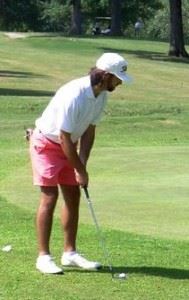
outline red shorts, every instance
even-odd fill
[[[45,186],[55,186],[59,184],[62,185],[78,185],[78,183],[76,182],[74,169],[69,163],[60,145],[49,140],[41,133],[37,130],[34,130],[30,140],[30,152],[32,164],[33,174],[33,181],[34,185]]]

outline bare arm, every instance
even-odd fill
[[[68,159],[70,163],[74,168],[76,172],[76,179],[78,183],[82,186],[87,186],[88,184],[88,175],[85,166],[81,160],[78,154],[75,146],[71,139],[71,134],[61,130],[59,138],[60,138],[60,144],[62,148],[64,153]]]
[[[79,155],[80,159],[85,166],[86,166],[88,158],[89,158],[90,152],[92,148],[94,142],[95,136],[95,126],[93,125],[89,125],[88,129],[85,131],[80,140],[80,150]]]

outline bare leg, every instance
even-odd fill
[[[51,254],[50,253],[49,245],[53,219],[53,215],[56,204],[58,197],[58,188],[57,186],[49,187],[42,186],[41,189],[41,193],[40,204],[37,213],[37,218],[36,222],[37,226],[37,232],[39,251],[39,255]]]
[[[61,185],[61,188],[64,199],[64,204],[61,215],[61,220],[63,228],[64,234],[64,250],[65,252],[70,251],[75,251],[76,249],[76,241],[78,225],[79,215],[80,194],[80,191],[79,186],[71,186]]]

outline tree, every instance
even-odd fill
[[[182,0],[169,0],[170,12],[170,45],[168,54],[169,56],[184,57],[189,57],[188,53],[185,49],[184,42],[183,25],[182,18]]]
[[[127,36],[130,29],[131,27],[133,31],[135,22],[136,22],[139,17],[144,23],[149,19],[154,16],[157,10],[163,7],[162,0],[130,0],[126,1],[120,0],[108,0],[111,4],[111,15],[112,19],[111,32],[112,35],[121,35],[123,30],[127,30]]]
[[[5,3],[4,5],[4,0],[0,0],[0,24],[1,28],[4,20],[4,9]]]
[[[82,31],[81,24],[81,0],[71,0],[70,2],[72,10],[71,25],[70,33],[73,34],[80,35]]]
[[[20,1],[12,0],[0,0],[0,29],[3,30],[17,30],[21,31],[30,30],[37,30],[37,29],[39,25],[38,20],[39,14],[38,5],[39,0],[24,0]]]
[[[111,26],[111,35],[122,35],[121,24],[121,8],[122,0],[111,0],[111,15],[112,19]]]
[[[70,4],[66,2],[68,1],[62,0],[52,0],[50,1],[40,0],[39,11],[40,11],[40,15],[39,20],[40,18],[40,31],[51,31],[56,32],[56,31],[65,33],[67,34],[70,29],[71,20]]]

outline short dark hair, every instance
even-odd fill
[[[107,72],[102,70],[95,67],[91,68],[91,69],[89,73],[92,87],[93,86],[94,86],[98,84],[103,82],[104,78],[104,77]]]

